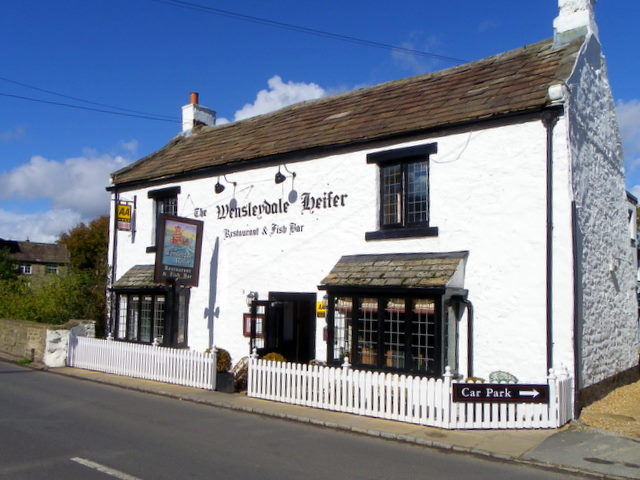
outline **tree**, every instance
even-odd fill
[[[92,221],[88,225],[81,223],[62,235],[58,242],[66,247],[70,255],[70,268],[78,287],[77,297],[85,302],[84,317],[97,320],[97,331],[102,330],[106,316],[106,292],[108,265],[107,259],[108,245],[109,216],[102,216]]]
[[[79,272],[91,272],[98,278],[103,278],[106,284],[108,242],[109,220],[109,216],[102,216],[85,225],[83,222],[72,228],[69,232],[62,234],[58,242],[66,247],[70,254],[71,266],[72,271]]]

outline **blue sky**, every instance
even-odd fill
[[[193,90],[200,92],[200,103],[215,110],[222,121],[232,121],[299,101],[449,67],[461,62],[436,57],[420,56],[320,36],[191,7],[183,9],[171,0],[25,0],[3,3],[0,18],[1,61],[0,66],[0,238],[52,241],[80,221],[86,222],[108,211],[109,199],[103,188],[108,185],[109,173],[161,147],[180,131],[180,110]],[[312,2],[295,0],[187,0],[192,5],[210,7],[248,16],[431,53],[467,62],[552,37],[552,23],[557,13],[557,0],[447,0],[406,0],[399,2],[352,0]],[[596,16],[623,135],[628,190],[640,196],[640,68],[637,49],[640,44],[640,0],[598,0]],[[43,102],[54,102],[112,111],[109,105],[163,117],[169,121],[111,114]],[[95,102],[86,103],[68,97]]]

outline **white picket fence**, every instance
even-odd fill
[[[347,366],[342,368],[317,366],[260,360],[253,356],[249,359],[248,396],[299,405],[449,429],[515,429],[556,428],[573,419],[572,380],[565,372],[557,376],[552,370],[548,378],[549,392],[549,402],[542,404],[468,403],[453,403],[452,398],[452,375],[448,366],[443,378],[437,379],[359,370],[354,370]]]
[[[126,376],[211,390],[215,390],[216,384],[216,357],[214,353],[209,354],[183,349],[178,349],[83,337],[71,336],[67,358],[67,366]]]

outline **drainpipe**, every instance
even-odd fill
[[[474,309],[472,302],[465,297],[460,295],[456,295],[451,298],[465,305],[467,312],[467,377],[473,377],[473,346],[474,348],[473,337]]]
[[[553,108],[553,110],[547,110],[542,113],[542,122],[546,129],[546,347],[547,373],[553,366],[553,129],[557,122],[560,111]]]
[[[467,377],[473,377],[473,344],[473,332],[474,314],[474,310],[472,302],[466,298],[462,298],[462,303],[466,306],[467,312],[467,324],[468,328],[467,337]]]
[[[576,202],[572,201],[571,208],[573,260],[573,276],[574,316],[573,320],[574,364],[574,419],[579,416],[581,409],[581,405],[579,397],[579,393],[582,380],[581,368],[582,356],[582,348],[580,340],[582,335],[581,282],[581,271],[579,268],[579,254],[580,250],[579,229],[577,221],[577,211]]]

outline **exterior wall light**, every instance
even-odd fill
[[[286,180],[286,176],[285,175],[281,173],[280,168],[282,167],[278,166],[278,171],[275,175],[275,179],[274,179],[276,184],[280,184],[284,182]],[[282,165],[283,168],[294,178],[296,177],[296,173],[289,170],[286,166],[287,165]]]
[[[246,298],[246,302],[248,307],[252,307],[251,306],[253,302],[254,301],[258,300],[258,292],[252,291],[251,291],[247,294]]]
[[[220,179],[218,177],[218,182],[215,184],[214,189],[215,193],[218,194],[222,193],[225,189],[225,187],[224,185],[220,183]]]
[[[226,187],[221,183],[220,182],[220,177],[218,177],[218,180],[214,187],[214,190],[216,194],[220,194],[224,191]],[[235,183],[237,182],[231,182],[227,179],[226,175],[222,175],[227,183],[231,183],[234,187],[235,188],[237,184]]]

